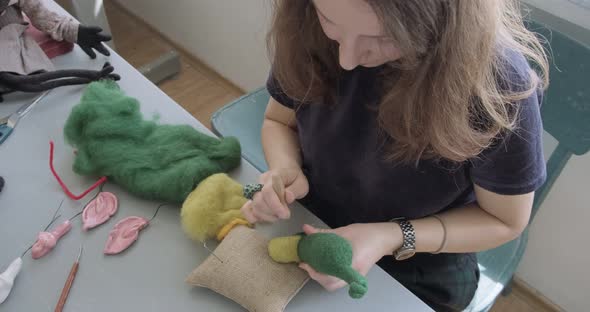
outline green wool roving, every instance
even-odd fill
[[[360,298],[367,292],[367,279],[351,267],[353,254],[352,247],[348,241],[339,235],[332,233],[316,233],[302,237],[298,245],[298,254],[301,260],[309,265],[317,271],[322,273],[340,278],[349,284],[349,295],[353,298]]]
[[[195,188],[198,183],[212,174],[230,171],[240,164],[240,145],[236,138],[217,139],[202,133],[188,125],[161,125],[152,120],[144,120],[140,110],[140,104],[136,99],[126,96],[114,81],[98,81],[90,84],[86,89],[79,104],[73,108],[64,128],[65,140],[77,150],[73,170],[80,175],[105,176],[137,196],[147,199],[175,202],[182,202]]]
[[[349,284],[349,295],[353,298],[360,298],[364,296],[368,289],[366,278],[351,267],[352,263],[353,253],[351,244],[344,238],[334,233],[315,233],[310,235],[300,234],[292,236],[280,237],[275,238],[270,241],[268,247],[269,256],[275,261],[282,263],[303,262],[307,264],[318,272],[340,278]]]

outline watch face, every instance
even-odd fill
[[[405,260],[410,258],[415,255],[415,250],[413,249],[407,248],[409,249],[402,249],[398,251],[395,255],[396,260],[400,261],[401,260]]]

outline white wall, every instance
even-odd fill
[[[590,238],[590,228],[587,221],[590,217],[590,153],[581,157],[573,156],[562,172],[542,206],[530,230],[530,237],[528,247],[517,273],[524,280],[567,311],[588,311],[587,303],[588,287],[590,280],[590,252],[588,238]],[[563,32],[583,43],[590,44],[590,10],[575,3],[584,1],[588,4],[590,0],[523,0],[535,7],[558,17],[533,12],[533,17],[542,19],[541,21],[553,28]],[[544,138],[546,159],[558,143],[547,133]],[[564,22],[560,18],[569,22]]]
[[[56,0],[56,2],[64,8],[81,23],[88,25],[98,26],[102,28],[104,32],[110,34],[111,32],[105,13],[102,0]],[[106,43],[106,44],[115,50],[114,42],[112,40]]]
[[[177,0],[174,7],[168,6],[157,0],[120,0],[122,4],[185,48],[231,81],[246,90],[250,90],[263,84],[269,69],[264,40],[269,14],[268,0]],[[590,252],[588,240],[590,234],[590,206],[589,202],[590,154],[582,157],[573,157],[544,203],[531,229],[529,245],[518,272],[519,276],[550,299],[569,311],[587,311],[587,297],[590,280]],[[546,149],[549,153],[555,146],[555,141],[548,136],[545,140]]]
[[[178,0],[174,1],[148,0],[121,0],[117,1],[124,6],[201,60],[242,89],[248,91],[261,86],[265,83],[270,68],[267,56],[265,42],[266,27],[270,18],[270,4],[268,0]]]
[[[517,273],[524,280],[567,311],[588,311],[588,299],[590,280],[590,225],[590,153],[583,156],[573,156],[565,167],[540,209],[531,227],[528,246]],[[556,147],[556,140],[546,134],[544,140],[546,156]]]

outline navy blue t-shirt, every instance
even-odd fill
[[[523,194],[536,190],[544,181],[546,176],[542,145],[542,124],[540,114],[541,91],[518,103],[518,121],[516,130],[506,134],[489,148],[473,159],[462,163],[453,163],[448,161],[420,160],[417,165],[394,164],[384,160],[383,136],[378,127],[376,111],[367,107],[377,104],[379,91],[375,89],[380,69],[359,67],[351,71],[342,71],[337,97],[338,101],[335,105],[322,105],[325,103],[308,103],[301,105],[284,94],[276,80],[270,76],[266,87],[273,98],[286,107],[295,108],[299,140],[303,158],[303,168],[310,183],[310,194],[314,204],[310,209],[331,227],[364,222],[383,222],[399,217],[414,219],[430,215],[475,201],[473,183],[495,193],[510,195]],[[525,85],[528,78],[529,65],[520,53],[507,53],[506,60],[510,81],[500,81],[501,85],[515,88]]]

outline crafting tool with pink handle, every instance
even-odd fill
[[[44,256],[50,252],[56,245],[60,238],[70,231],[72,227],[70,220],[66,220],[65,222],[61,224],[57,227],[51,232],[39,232],[37,239],[32,248],[32,259],[38,259]]]

